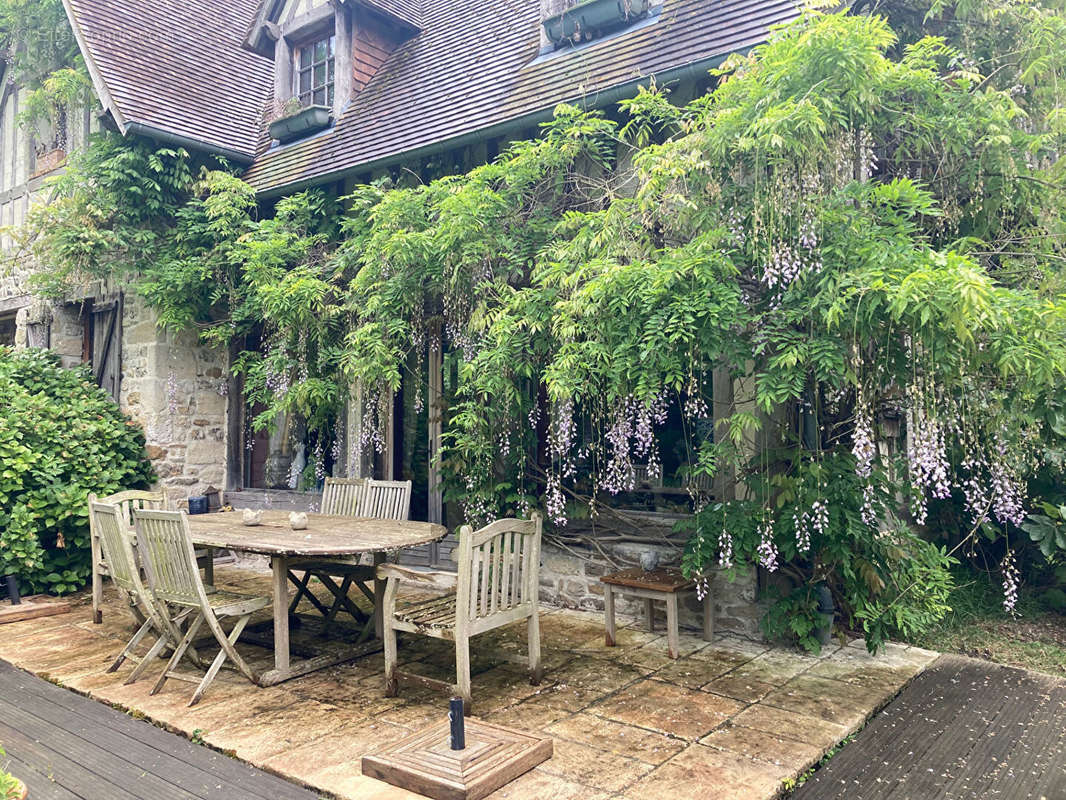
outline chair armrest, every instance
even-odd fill
[[[441,590],[452,590],[457,588],[458,577],[455,573],[440,571],[423,570],[387,563],[377,566],[376,576],[379,580],[394,579],[402,583],[414,584],[429,588],[433,588]]]

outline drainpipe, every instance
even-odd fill
[[[130,135],[137,135],[186,148],[194,151],[203,152],[218,156],[242,166],[248,166],[255,160],[253,156],[225,147],[214,145],[166,131],[138,122],[128,122],[125,126],[125,134]]]

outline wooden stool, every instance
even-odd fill
[[[679,569],[661,568],[648,572],[640,568],[634,568],[603,576],[600,580],[604,584],[606,627],[606,647],[615,646],[615,593],[644,598],[647,629],[653,632],[653,600],[663,600],[666,604],[668,645],[670,657],[676,659],[679,655],[678,597],[681,593],[696,590],[696,581],[686,579]],[[712,596],[709,590],[703,600],[703,639],[710,642],[713,637],[714,613]]]

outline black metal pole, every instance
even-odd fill
[[[449,717],[451,730],[450,743],[452,750],[461,750],[465,749],[465,715],[464,702],[461,697],[453,697],[450,701]]]
[[[12,605],[17,605],[21,603],[20,595],[18,589],[17,580],[15,575],[6,575],[5,580],[7,593]]]

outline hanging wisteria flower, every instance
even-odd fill
[[[800,554],[804,554],[809,551],[811,542],[811,533],[808,524],[808,516],[807,512],[800,513],[796,512],[793,516],[797,549]]]
[[[865,402],[864,394],[861,386],[857,393],[852,452],[856,460],[856,474],[862,478],[869,478],[872,473],[873,465],[876,454],[872,421],[872,411],[869,404]]]
[[[560,478],[556,475],[551,475],[548,479],[546,487],[546,508],[549,519],[555,524],[561,527],[565,527],[567,523],[565,499],[563,495]]]
[[[1003,604],[1006,611],[1012,615],[1016,615],[1016,606],[1018,599],[1018,592],[1020,581],[1020,574],[1017,566],[1015,554],[1013,549],[1008,549],[1002,563],[1004,598]]]
[[[863,488],[863,502],[861,512],[861,518],[864,524],[871,527],[878,527],[879,521],[875,508],[876,491],[873,483],[866,483]]]
[[[778,567],[778,550],[773,538],[773,523],[772,519],[768,518],[760,524],[760,543],[757,549],[757,553],[760,565],[768,571],[773,573]]]
[[[1026,515],[1024,505],[1026,490],[1025,484],[1007,462],[1007,445],[1002,435],[997,437],[995,456],[990,466],[992,501],[992,511],[997,520],[1002,524],[1020,525],[1025,519]]]
[[[733,540],[731,534],[727,531],[723,530],[719,537],[719,566],[725,569],[730,569],[734,566],[733,555]]]

